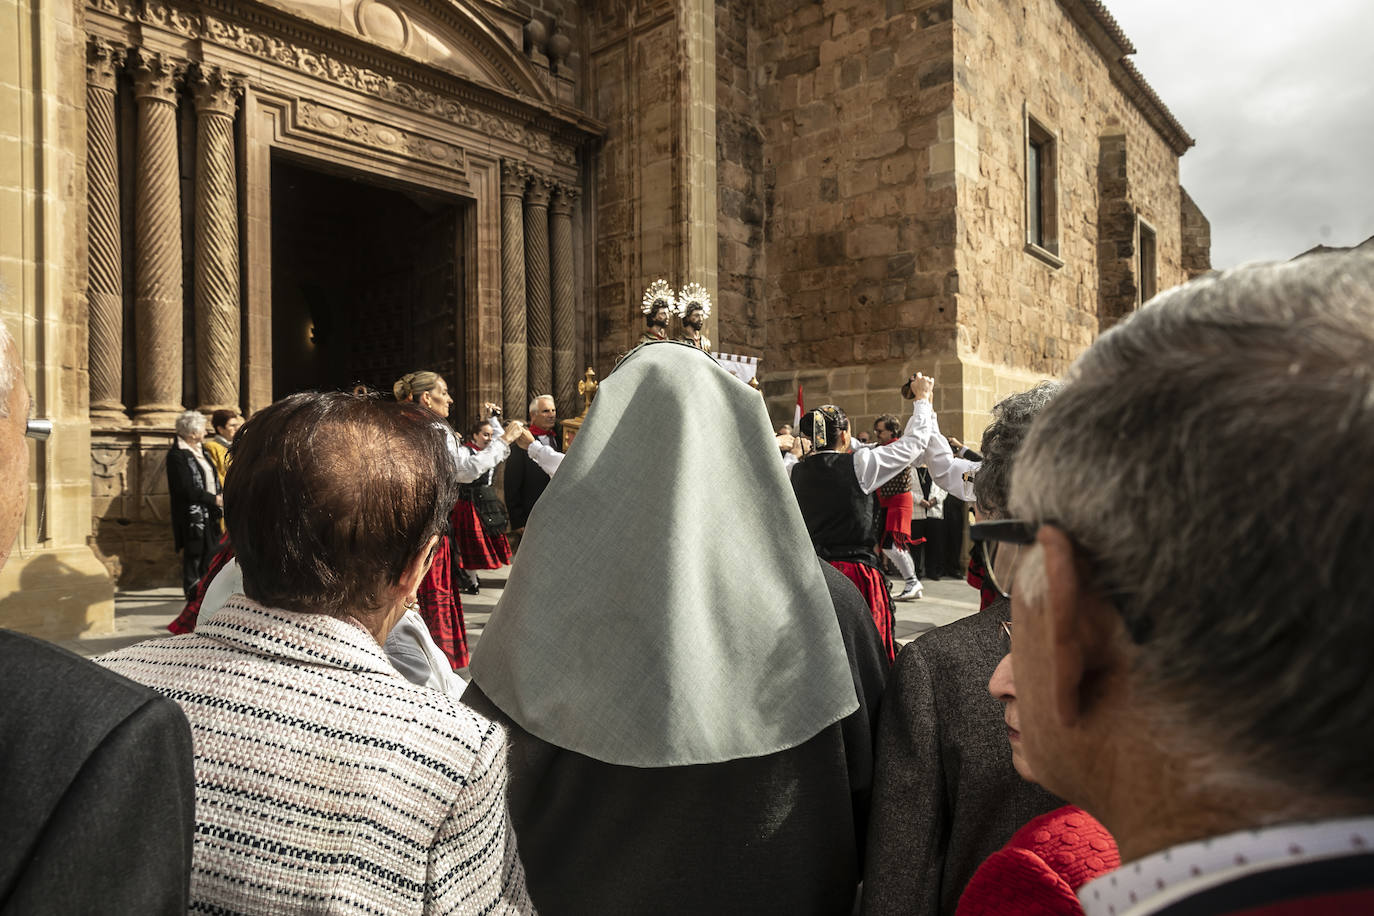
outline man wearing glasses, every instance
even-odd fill
[[[1202,278],[1161,296],[1101,337],[1072,367],[1065,388],[1037,419],[1014,470],[1010,517],[978,523],[971,534],[988,548],[988,569],[1001,592],[1010,596],[1016,637],[1012,653],[1022,756],[1043,786],[1096,816],[1118,840],[1123,867],[1078,889],[1088,914],[1374,913],[1374,686],[1368,670],[1374,651],[1374,562],[1374,257],[1356,252],[1239,269]],[[1311,483],[1311,463],[1339,487],[1334,501]],[[1311,441],[1323,442],[1320,457],[1297,460]]]

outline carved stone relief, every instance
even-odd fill
[[[466,172],[466,154],[464,148],[421,136],[391,125],[359,117],[309,101],[299,101],[293,109],[293,126],[300,129],[337,138],[366,147],[441,166],[462,173]]]
[[[120,0],[87,0],[89,7],[127,20],[149,24],[188,38],[204,40],[285,66],[307,75],[441,119],[455,125],[521,146],[533,157],[548,157],[561,164],[576,165],[576,147],[565,142],[555,143],[547,132],[532,128],[512,118],[473,105],[446,94],[348,62],[314,47],[273,35],[252,26],[160,2],[147,2],[137,6]]]

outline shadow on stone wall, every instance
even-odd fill
[[[174,434],[169,430],[124,429],[120,430],[92,430],[92,476],[93,548],[119,589],[144,589],[180,584],[180,559],[175,551],[170,521],[165,464],[166,452],[171,446]]]
[[[91,621],[93,606],[108,601],[109,587],[106,576],[77,569],[53,554],[43,553],[34,557],[23,565],[18,588],[0,600],[0,620],[5,621],[5,626],[49,638],[54,634],[70,631],[73,621]]]

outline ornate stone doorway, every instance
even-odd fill
[[[399,184],[385,184],[359,173],[327,172],[314,163],[278,156],[272,162],[272,386],[274,399],[301,390],[350,388],[360,383],[386,392],[401,374],[421,368],[437,371],[447,380],[457,406],[453,422],[461,427],[465,400],[463,367],[466,240],[463,226],[467,200]]]
[[[590,166],[578,154],[603,128],[573,107],[572,84],[540,57],[523,54],[525,18],[499,4],[461,0],[344,0],[332,9],[309,0],[85,0],[84,28],[88,37],[86,182],[93,545],[113,576],[127,588],[167,581],[173,572],[163,460],[181,410],[237,407],[250,415],[289,391],[365,384],[388,391],[397,376],[420,367],[441,371],[454,393],[457,425],[488,399],[519,413],[529,391],[555,391],[568,404],[589,354],[586,316],[577,296],[590,248],[578,240],[581,183]]]

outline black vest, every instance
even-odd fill
[[[819,556],[825,559],[872,563],[876,559],[873,549],[880,537],[878,508],[875,496],[862,492],[855,474],[853,453],[817,452],[803,459],[791,471],[791,482],[809,534]]]

